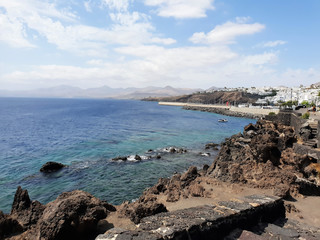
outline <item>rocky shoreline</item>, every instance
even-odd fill
[[[29,199],[28,192],[18,187],[10,214],[3,214],[0,210],[0,239],[99,239],[210,239],[214,236],[219,239],[320,239],[320,230],[316,224],[320,219],[320,214],[316,211],[304,213],[305,206],[298,203],[309,200],[311,195],[319,202],[320,190],[320,164],[311,156],[299,153],[294,146],[297,142],[297,135],[292,127],[269,121],[260,120],[255,124],[251,124],[245,127],[243,132],[230,137],[222,144],[217,157],[210,166],[206,165],[201,169],[192,166],[183,174],[176,174],[169,178],[159,179],[158,183],[144,192],[141,197],[134,202],[125,202],[119,206],[113,206],[89,194],[79,190],[61,194],[56,200],[45,205]]]

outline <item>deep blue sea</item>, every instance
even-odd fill
[[[179,107],[161,106],[154,102],[148,102],[125,100],[53,99],[0,98],[0,210],[9,213],[16,189],[19,185],[28,190],[31,199],[46,203],[53,200],[63,192],[78,189],[84,190],[96,196],[113,204],[119,204],[124,201],[138,198],[144,189],[155,184],[160,177],[169,177],[175,172],[182,172],[192,165],[201,167],[205,164],[211,164],[216,153],[212,152],[210,157],[200,155],[199,152],[205,152],[204,145],[209,142],[219,143],[231,135],[243,130],[243,126],[255,120],[242,118],[226,117],[229,121],[225,123],[219,123],[218,119],[223,117],[217,114],[184,110]],[[115,157],[139,154],[144,157],[149,148],[162,155],[161,159],[152,158],[138,162],[115,162],[110,159]],[[56,161],[70,166],[58,172],[50,174],[45,174],[38,172],[42,165],[49,161]],[[186,154],[175,154],[165,153],[163,149],[171,146],[182,147],[188,150]]]

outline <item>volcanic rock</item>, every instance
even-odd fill
[[[297,194],[297,192],[307,192],[316,191],[314,194],[318,195],[318,186],[310,187],[310,182],[318,183],[317,178],[317,173],[311,165],[314,161],[310,157],[296,153],[293,149],[293,145],[297,140],[295,133],[292,127],[286,126],[272,122],[259,120],[255,125],[251,124],[245,128],[244,134],[239,133],[229,138],[222,144],[221,149],[216,159],[207,171],[206,176],[212,177],[224,181],[234,183],[242,183],[254,187],[274,189],[274,193],[278,196],[287,198],[291,194]],[[254,131],[249,137],[246,133],[249,131]],[[307,181],[297,181],[297,178],[302,179],[306,178]]]
[[[48,162],[46,163],[41,167],[40,172],[48,173],[55,172],[67,166],[65,165],[60,163],[54,162]]]
[[[205,145],[205,149],[209,149],[218,150],[218,148],[219,144],[213,143],[209,143]]]
[[[5,214],[1,211],[0,212],[0,239],[2,239],[8,236],[20,233],[23,231],[23,227],[19,224],[17,220],[12,218],[12,217]]]
[[[45,208],[45,206],[41,204],[41,203],[37,201],[32,201],[31,203],[27,190],[23,190],[19,185],[15,194],[14,200],[12,205],[11,216],[12,217],[17,220],[24,230],[28,229],[35,225],[41,216]]]
[[[165,151],[171,153],[178,153],[183,154],[181,153],[185,153],[188,151],[186,149],[173,147],[168,147],[170,148],[166,148]]]
[[[127,202],[121,205],[119,209],[119,212],[129,217],[131,221],[132,221],[136,224],[138,224],[142,218],[149,216],[155,215],[155,214],[163,212],[167,212],[167,210],[165,206],[161,203],[157,202],[157,199],[151,195],[147,195],[145,194],[139,198],[139,200],[133,203],[129,203]]]
[[[187,171],[187,172],[182,175],[180,180],[182,181],[182,185],[185,186],[189,185],[191,181],[192,181],[199,176],[201,175],[198,174],[197,167],[193,166],[191,166]]]
[[[37,234],[41,238],[49,240],[60,239],[87,239],[89,235],[95,232],[98,221],[105,218],[108,214],[108,211],[115,211],[115,209],[112,205],[100,200],[85,192],[78,190],[75,191],[63,193],[54,201],[47,204],[43,213],[37,224]]]
[[[117,157],[112,159],[112,161],[127,161],[128,157],[126,156],[119,156]]]
[[[31,201],[29,197],[28,192],[27,190],[23,190],[20,185],[18,187],[15,194],[14,199],[12,206],[11,214],[25,210],[29,208],[31,203]]]
[[[287,198],[290,196],[290,186],[283,184],[279,184],[281,185],[275,186],[274,192],[273,190],[273,195],[286,199]]]
[[[204,197],[204,192],[205,190],[203,186],[199,184],[195,184],[197,183],[190,185],[189,188],[189,194],[194,197]]]

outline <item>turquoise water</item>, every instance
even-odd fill
[[[226,137],[242,131],[243,127],[254,120],[223,116],[229,120],[227,124],[217,122],[221,115],[210,113],[183,110],[179,107],[160,106],[154,102],[148,102],[121,100],[49,99],[34,99],[0,98],[0,209],[9,213],[15,191],[18,185],[28,189],[30,197],[44,203],[54,200],[60,193],[77,189],[85,190],[96,196],[113,204],[119,204],[123,201],[137,198],[145,188],[149,187],[156,183],[159,177],[169,177],[175,172],[184,172],[191,164],[201,167],[205,164],[211,164],[216,153],[212,152],[212,157],[201,156],[198,152],[204,152],[204,145],[209,142],[221,143]],[[147,156],[149,148],[162,155],[161,159],[153,158],[139,162],[114,162],[110,160],[117,156],[138,155]],[[49,161],[56,161],[70,166],[61,171],[51,174],[43,174],[38,171],[42,165]],[[171,154],[161,151],[165,148],[171,146],[182,147],[188,149],[187,154]]]

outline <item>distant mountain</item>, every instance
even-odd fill
[[[202,89],[198,89],[180,88],[174,88],[170,86],[167,86],[163,88],[155,87],[148,87],[140,89],[128,94],[119,96],[120,98],[129,99],[141,99],[151,97],[168,97],[181,95],[190,94],[195,93],[193,92],[203,91]]]
[[[0,90],[0,97],[30,97],[41,98],[45,97],[56,98],[105,98],[128,99],[141,99],[147,97],[167,97],[180,95],[189,94],[199,91],[202,91],[202,89],[176,88],[169,86],[163,88],[159,87],[151,87],[153,86],[142,88],[112,88],[107,86],[103,86],[98,88],[91,88],[85,89],[64,85],[59,86],[25,91],[14,91]]]

